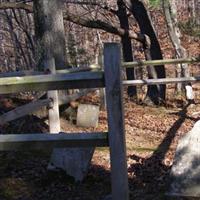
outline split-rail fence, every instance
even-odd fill
[[[121,71],[121,67],[129,67],[166,64],[183,63],[191,63],[200,62],[199,58],[180,59],[149,61],[144,61],[125,63],[121,63],[121,48],[119,44],[115,43],[106,43],[104,47],[104,71],[91,71],[83,70],[82,72],[72,73],[65,73],[65,70],[61,73],[43,75],[43,74],[26,73],[16,72],[16,74],[10,74],[10,76],[0,78],[0,94],[8,94],[29,91],[41,91],[74,89],[87,88],[101,88],[105,87],[106,95],[106,103],[108,115],[108,132],[104,133],[70,133],[46,134],[42,133],[32,134],[6,134],[0,135],[0,151],[19,150],[27,150],[44,149],[60,147],[68,147],[109,146],[110,151],[111,167],[112,199],[115,200],[129,200],[129,192],[127,171],[126,154],[125,131],[124,125],[123,102],[123,85],[138,85],[163,84],[183,82],[191,82],[200,81],[200,77],[174,78],[158,79],[136,80],[122,80]],[[36,107],[41,107],[50,103],[53,103],[50,98],[39,103]],[[24,110],[34,109],[35,104],[33,107],[29,106]],[[19,109],[17,113],[21,113]]]

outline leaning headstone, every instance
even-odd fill
[[[90,148],[57,148],[53,150],[48,168],[50,170],[57,170],[61,169],[65,171],[70,176],[74,177],[75,181],[82,181],[83,179],[86,175],[94,152],[94,148],[92,147],[88,147]],[[98,125],[99,107],[94,105],[92,105],[80,104],[78,108],[77,115],[77,123],[79,126],[88,127],[95,127]]]
[[[90,148],[63,148],[62,149],[58,148],[54,149],[51,159],[51,161],[48,167],[49,170],[57,170],[61,169],[65,171],[67,174],[68,175],[74,177],[75,181],[82,181],[87,174],[90,163],[94,152],[94,148]]]
[[[99,110],[99,106],[87,104],[81,104],[78,106],[77,117],[77,124],[78,126],[87,127],[96,127],[98,126]]]
[[[195,124],[191,131],[186,134],[180,141],[177,148],[173,165],[171,171],[171,183],[169,193],[166,194],[171,196],[188,197],[192,197],[200,199],[200,120],[195,123]]]

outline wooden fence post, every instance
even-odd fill
[[[59,113],[58,96],[58,92],[57,90],[47,91],[48,100],[49,99],[53,100],[49,107],[49,129],[50,133],[59,133],[60,131],[60,122]],[[55,60],[51,53],[48,52],[48,57],[46,61],[45,59],[45,70],[47,70],[51,73],[54,74],[56,73]]]
[[[111,170],[112,192],[112,200],[128,200],[129,198],[128,177],[127,173],[126,152],[125,134],[124,123],[124,116],[122,100],[122,95],[123,89],[122,91],[121,69],[120,70],[121,62],[121,48],[119,44],[115,43],[106,43],[104,47],[104,66],[105,76],[106,94],[108,117],[108,126],[109,140],[111,163]]]

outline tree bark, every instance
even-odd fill
[[[166,21],[170,38],[173,46],[175,50],[176,58],[187,58],[187,53],[185,48],[181,45],[180,36],[180,31],[177,25],[177,11],[175,1],[168,1],[162,0],[163,11],[164,11]],[[188,64],[184,63],[186,64],[179,64],[177,69],[177,73],[178,77],[185,76],[183,77],[188,77],[190,76]],[[182,84],[179,83],[177,86],[177,92],[182,92],[183,86],[182,88]]]
[[[39,68],[44,70],[48,73],[56,73],[56,68],[64,67],[65,63],[64,57],[66,52],[62,49],[65,48],[64,35],[64,30],[61,6],[59,0],[50,0],[52,1],[44,0],[34,0],[34,12],[35,28],[37,40],[37,54],[38,52],[37,63]],[[60,131],[59,106],[58,108],[58,95],[57,91],[48,91],[48,98],[51,98],[53,100],[52,104],[49,108],[48,112],[49,116],[49,129],[50,133],[59,133]],[[62,150],[62,149],[55,148],[51,156],[51,163],[57,164],[56,161],[59,154]]]
[[[129,29],[129,25],[127,13],[126,8],[126,6],[123,0],[118,0],[117,2],[118,8],[117,15],[120,22],[120,28],[124,29],[127,33],[122,36],[121,35],[121,40],[123,52],[123,58],[125,62],[129,62],[133,61],[133,57],[131,40],[128,33]],[[127,68],[126,71],[127,80],[135,80],[135,74],[134,69]],[[128,89],[128,95],[129,97],[133,97],[137,95],[136,91],[136,87],[134,86],[129,86]]]
[[[56,69],[61,69],[66,68],[66,53],[64,27],[63,22],[62,1],[60,0],[50,0],[52,1],[44,0],[34,0],[34,14],[35,28],[35,32],[37,43],[37,57],[36,55],[37,65],[38,65],[40,69],[45,67],[43,62],[46,58],[47,56],[45,50],[45,49],[49,49],[53,54],[53,56],[55,59]],[[47,42],[48,38],[51,38],[52,41]]]
[[[130,10],[137,21],[139,25],[142,34],[149,36],[151,43],[150,48],[150,52],[152,60],[163,59],[160,46],[155,32],[149,16],[145,7],[141,1],[137,0],[130,0],[131,6]],[[147,97],[152,103],[157,104],[161,103],[161,102],[165,101],[165,96],[166,86],[162,84],[158,87],[160,88],[159,90],[157,86],[148,86]],[[163,65],[159,66],[155,66],[154,68],[156,72],[157,76],[156,78],[165,78],[165,69]]]

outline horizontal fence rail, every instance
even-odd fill
[[[138,85],[151,85],[162,84],[166,84],[181,83],[182,81],[182,83],[186,82],[184,83],[195,82],[200,81],[200,76],[196,77],[188,77],[184,78],[186,77],[180,78],[170,78],[154,79],[137,80],[127,80],[123,81],[123,85],[129,86],[133,85],[137,86]]]
[[[5,94],[21,92],[30,91],[44,91],[51,90],[70,89],[89,88],[93,88],[104,87],[104,73],[102,72],[81,72],[77,73],[67,74],[43,75],[34,76],[14,77],[0,78],[0,94]]]
[[[145,66],[150,65],[157,66],[167,64],[182,64],[186,63],[191,64],[200,62],[200,56],[196,58],[188,58],[174,59],[158,60],[141,61],[127,62],[123,62],[122,65],[123,67],[128,68],[133,68],[139,66]]]
[[[38,134],[34,133],[36,134],[12,134],[0,135],[0,151],[20,150],[38,150],[42,149],[46,150],[50,150],[56,147],[58,148],[67,147],[87,147],[92,146],[96,147],[97,146],[101,147],[108,146],[108,133],[71,133],[49,134]]]
[[[27,76],[42,75],[46,75],[46,73],[42,71],[25,70],[23,71],[10,72],[0,73],[0,78],[10,77],[21,76],[19,77],[23,76]],[[81,72],[92,71],[101,71],[100,66],[93,64],[95,65],[92,65],[88,67],[78,67],[80,68],[75,67],[73,68],[60,70],[56,70],[56,74],[60,74],[73,73]]]
[[[1,115],[0,116],[0,125],[4,125],[6,123],[19,118],[25,116],[38,110],[45,106],[49,106],[52,101],[52,99],[43,99],[45,100],[40,100],[34,101],[22,106],[20,106],[8,112]]]

